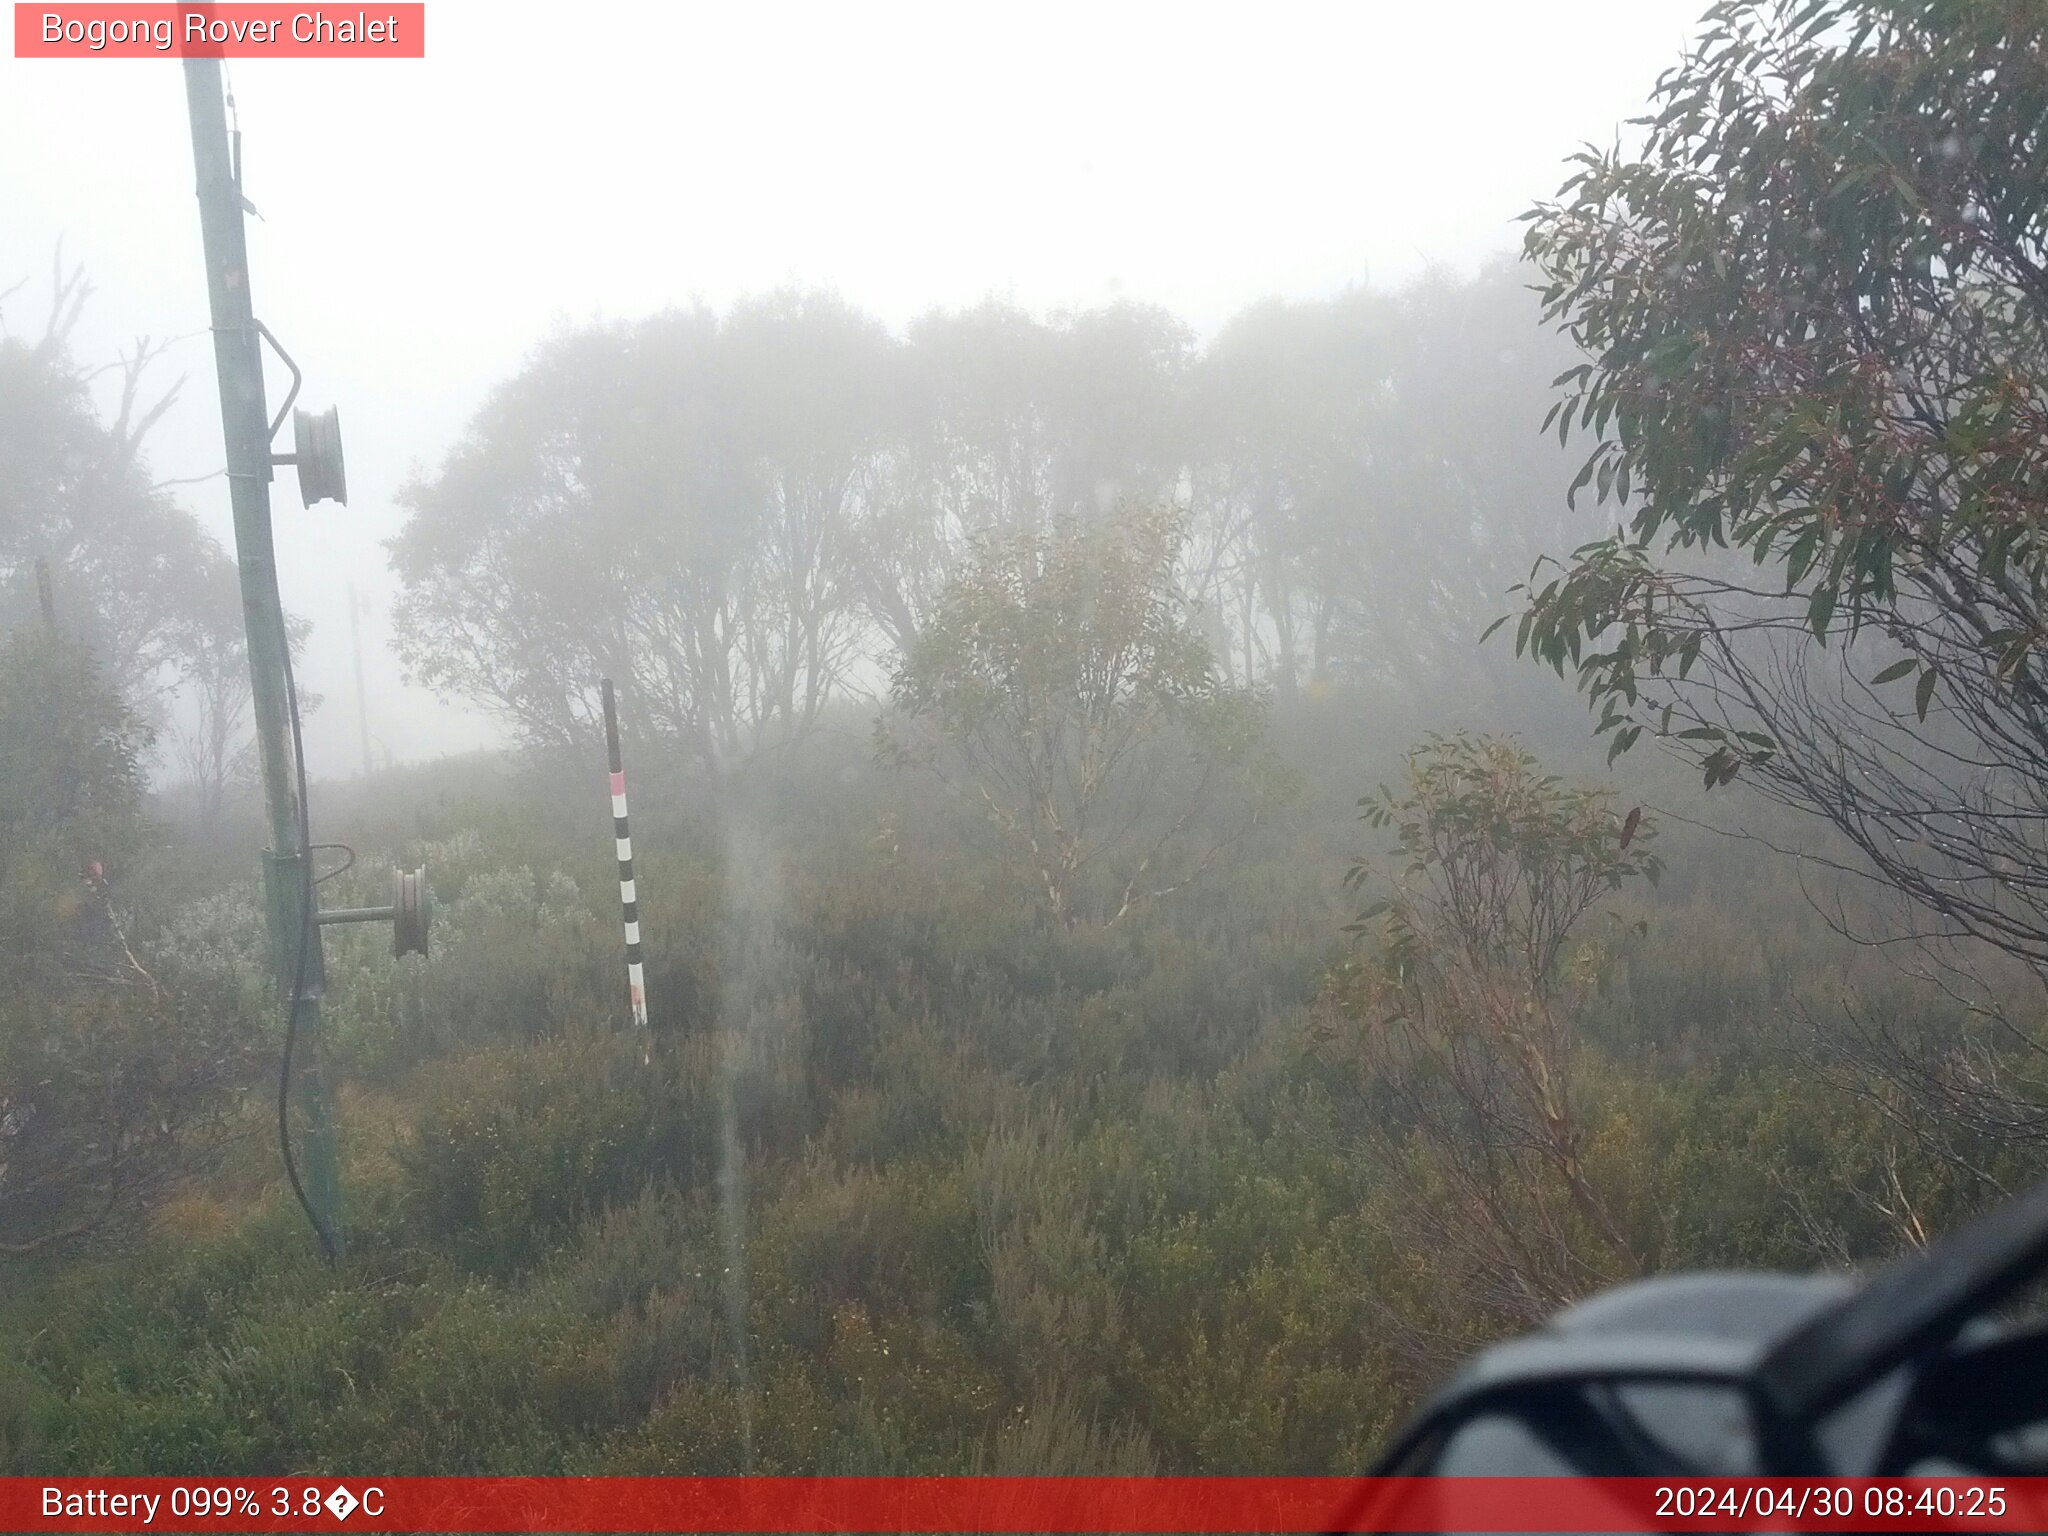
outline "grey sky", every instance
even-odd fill
[[[636,4],[429,0],[425,61],[244,61],[230,66],[243,129],[256,309],[307,371],[306,402],[342,407],[352,505],[302,511],[288,470],[274,496],[285,602],[316,623],[303,678],[331,701],[307,727],[315,772],[348,772],[357,761],[344,586],[353,578],[378,604],[366,626],[374,729],[400,761],[492,739],[488,724],[405,689],[383,647],[390,582],[381,543],[398,526],[391,495],[412,467],[437,461],[485,394],[551,328],[700,298],[714,305],[785,283],[828,285],[889,323],[997,293],[1041,311],[1130,297],[1168,305],[1205,332],[1257,297],[1324,295],[1361,278],[1394,285],[1436,260],[1464,267],[1517,241],[1516,213],[1553,189],[1576,142],[1609,138],[1679,51],[1704,0],[1586,0],[1562,10],[1518,0],[1354,0],[1347,4]],[[78,340],[93,360],[140,334],[189,335],[162,376],[189,375],[185,395],[151,445],[160,476],[203,475],[221,463],[180,68],[175,62],[8,59],[0,70],[0,288],[30,276],[5,313],[15,330],[38,326],[54,246],[85,265],[98,290]],[[227,533],[225,484],[214,478],[181,493],[210,528]]]

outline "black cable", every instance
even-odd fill
[[[301,720],[288,637],[283,658],[287,708],[292,738],[296,784],[301,878],[301,922],[282,1058],[278,1104],[278,1132],[283,1161],[292,1190],[319,1239],[329,1265],[338,1262],[335,1242],[316,1214],[302,1184],[292,1150],[289,1122],[289,1103],[298,1014],[307,980],[307,960],[313,943],[316,884],[312,870],[308,790]]]
[[[292,1069],[299,1009],[304,999],[308,957],[315,935],[316,880],[313,874],[307,778],[302,729],[288,629],[282,647],[287,711],[292,739],[297,797],[299,867],[301,876],[299,933],[280,1069],[277,1121],[281,1155],[291,1188],[321,1244],[326,1259],[331,1266],[339,1259],[334,1239],[318,1219],[302,1183],[292,1149],[289,1116]],[[223,62],[224,102],[231,116],[232,170],[235,193],[244,210],[254,211],[243,192],[239,119],[229,67]],[[280,609],[280,630],[285,630]]]
[[[347,861],[336,868],[318,876],[315,885],[327,883],[352,869],[357,861],[356,851],[347,844],[335,842],[310,845],[307,852],[318,850],[326,851],[337,850],[344,852],[348,855]]]

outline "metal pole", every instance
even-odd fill
[[[607,740],[611,798],[618,863],[630,1000],[634,1022],[644,1030],[648,1025],[638,904],[614,688],[609,678],[601,679],[602,704]]]
[[[290,1025],[295,1035],[296,1094],[305,1114],[306,1199],[335,1256],[342,1247],[339,1189],[320,1054],[324,966],[319,931],[305,910],[307,886],[295,744],[287,694],[288,638],[275,567],[269,488],[273,473],[259,337],[252,306],[241,192],[231,151],[219,60],[187,56],[184,66],[241,591],[252,685],[252,706],[272,839],[263,864],[274,968],[282,995],[290,999],[303,972]]]

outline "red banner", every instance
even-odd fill
[[[8,1531],[235,1532],[1009,1532],[1675,1532],[2048,1531],[2048,1479],[1704,1479],[980,1478],[250,1478],[0,1478],[0,1528]]]
[[[378,3],[360,8],[203,0],[189,4],[21,3],[14,4],[14,53],[17,58],[167,58],[171,57],[364,58],[424,58],[424,3]]]

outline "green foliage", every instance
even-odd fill
[[[1048,533],[1026,530],[989,536],[972,566],[948,589],[918,646],[902,659],[891,695],[906,714],[938,714],[952,731],[971,739],[1028,735],[1034,730],[1078,730],[1128,715],[1139,734],[1219,696],[1216,661],[1174,592],[1173,570],[1186,534],[1172,513],[1135,510],[1099,527],[1070,524]],[[1037,711],[1060,711],[1060,723],[1039,726]]]
[[[1641,1259],[1590,1169],[1595,1134],[1584,1121],[1578,1015],[1609,961],[1599,944],[1566,949],[1591,909],[1639,876],[1653,884],[1662,866],[1648,846],[1656,831],[1638,808],[1619,818],[1610,792],[1562,784],[1512,740],[1434,737],[1410,753],[1402,791],[1383,789],[1363,802],[1367,824],[1394,832],[1399,873],[1352,927],[1378,943],[1332,973],[1326,1001],[1347,1026],[1333,1030],[1338,1068],[1363,1074],[1362,1091],[1375,1104],[1360,1132],[1407,1173],[1406,1228],[1435,1252],[1474,1310],[1527,1324],[1601,1282],[1637,1269]],[[1349,873],[1354,888],[1374,881],[1373,863],[1361,860]]]
[[[85,648],[28,628],[13,634],[0,649],[0,886],[30,881],[29,864],[43,865],[45,877],[61,865],[67,879],[77,878],[89,861],[107,862],[133,852],[139,840],[144,759],[151,733],[103,679],[99,668]],[[39,946],[24,932],[8,934],[7,955],[16,962],[30,958]]]
[[[1394,293],[1357,286],[1327,298],[1250,306],[1204,347],[1177,316],[1134,302],[1039,318],[1002,301],[919,316],[898,337],[832,294],[782,290],[715,314],[700,308],[589,326],[552,337],[495,390],[452,451],[404,492],[408,524],[395,541],[397,647],[416,679],[498,714],[531,744],[595,746],[595,677],[613,676],[627,700],[626,728],[700,769],[762,771],[772,749],[813,734],[828,706],[860,698],[863,660],[915,647],[950,583],[975,563],[976,542],[1100,521],[1119,505],[1175,505],[1189,535],[1180,571],[1193,617],[1221,672],[1289,699],[1345,686],[1394,686],[1417,698],[1520,696],[1509,669],[1470,648],[1488,602],[1536,553],[1584,533],[1562,498],[1571,468],[1561,445],[1517,430],[1526,404],[1568,358],[1509,261],[1492,261],[1469,281],[1436,273]]]
[[[1664,866],[1651,849],[1657,828],[1637,810],[1624,817],[1615,812],[1613,791],[1570,785],[1541,772],[1532,754],[1511,739],[1436,736],[1409,754],[1402,792],[1383,787],[1361,802],[1365,823],[1394,833],[1400,883],[1390,895],[1367,906],[1351,932],[1377,931],[1388,959],[1402,975],[1411,969],[1432,924],[1453,925],[1469,958],[1540,987],[1552,984],[1569,931],[1598,898],[1639,877],[1655,887]],[[1375,860],[1361,859],[1348,872],[1347,885],[1363,887],[1374,877]]]
[[[128,932],[144,882],[137,870],[150,838],[141,811],[147,733],[82,646],[24,630],[0,646],[0,1254],[21,1254],[87,1237],[116,1217],[124,1218],[177,1167],[189,1141],[210,1139],[250,1075],[251,1017],[240,994],[205,975],[139,957]]]
[[[116,367],[92,367],[71,356],[70,340],[92,291],[79,269],[56,268],[49,320],[41,336],[0,335],[0,517],[0,635],[45,622],[39,595],[46,580],[58,630],[89,648],[108,687],[153,727],[169,720],[165,685],[173,680],[188,687],[189,710],[173,738],[179,767],[198,780],[202,813],[216,815],[245,747],[248,691],[234,564],[209,534],[154,481],[144,450],[148,435],[178,394],[178,384],[154,392],[149,377],[167,347],[142,337]],[[121,377],[117,408],[109,420],[94,406],[95,378],[117,370]]]
[[[392,547],[404,594],[397,608],[399,653],[423,683],[471,698],[502,717],[531,743],[555,747],[598,740],[595,676],[615,676],[641,727],[704,769],[730,765],[807,734],[850,665],[851,598],[862,585],[852,524],[855,492],[882,425],[888,339],[879,326],[830,295],[782,293],[742,304],[722,320],[702,310],[676,311],[555,338],[491,397],[457,450],[403,493],[412,516]]]
[[[979,541],[970,564],[943,592],[931,620],[897,664],[890,692],[895,715],[877,726],[878,750],[901,766],[917,760],[945,777],[953,766],[938,749],[955,754],[967,780],[955,792],[974,797],[1042,880],[1049,912],[1062,924],[1072,924],[1090,900],[1084,882],[1109,875],[1108,895],[1094,898],[1111,923],[1193,876],[1163,869],[1231,770],[1251,759],[1264,728],[1265,702],[1256,692],[1229,684],[1174,579],[1186,535],[1183,520],[1168,510],[1128,509],[1111,521],[1004,532]],[[906,739],[921,727],[937,741]]]
[[[258,1092],[213,1100],[232,1142],[156,1185],[147,1227],[85,1251],[48,1252],[0,1271],[0,1346],[22,1369],[0,1380],[0,1450],[11,1470],[55,1475],[168,1466],[227,1475],[318,1466],[426,1473],[1351,1472],[1456,1353],[1522,1324],[1531,1304],[1501,1305],[1454,1223],[1460,1164],[1423,1134],[1402,1072],[1360,1072],[1371,1042],[1318,989],[1341,952],[1352,795],[1383,753],[1388,709],[1281,722],[1329,771],[1294,808],[1241,836],[1204,882],[1109,929],[1039,922],[1030,881],[993,862],[987,828],[930,814],[927,782],[863,769],[857,739],[720,798],[715,821],[697,792],[636,796],[644,917],[658,977],[653,1066],[625,1033],[603,800],[581,820],[552,778],[460,768],[460,796],[423,774],[322,799],[368,869],[426,859],[445,907],[432,956],[395,967],[378,934],[336,934],[328,998],[351,1243],[341,1270],[322,1267],[277,1171],[264,1090],[276,1040],[257,901],[205,862],[158,855],[164,912],[137,918],[136,953],[188,1009],[162,1042],[256,1027]],[[1471,869],[1534,867],[1556,892],[1589,891],[1635,934],[1653,851],[1671,858],[1648,931],[1575,966],[1580,924],[1549,974],[1576,1003],[1569,1083],[1583,1171],[1643,1267],[1862,1261],[1958,1218],[1979,1198],[1882,1106],[1832,1085],[1803,1056],[1802,1008],[1857,998],[1873,1026],[1940,1036],[1954,1006],[1872,968],[1812,913],[1796,874],[1745,844],[1640,824],[1624,848],[1613,802],[1549,777],[1513,744],[1447,737],[1415,761],[1423,799],[1382,828]],[[1589,1226],[1570,1213],[1574,1292],[1618,1270]],[[1507,1215],[1538,1227],[1541,1181],[1509,1175]],[[2019,1177],[2022,1158],[1970,1143],[2002,1178]],[[1220,804],[1192,829],[1204,838],[1233,830]]]
[[[1596,440],[1575,485],[1633,507],[1628,530],[1578,550],[1552,581],[1533,576],[1517,646],[1577,677],[1624,749],[1642,728],[1638,692],[1670,668],[1683,678],[1734,631],[1852,637],[1873,625],[1910,654],[1872,671],[1872,688],[1913,682],[1896,700],[1924,723],[1946,676],[2001,713],[2025,712],[2031,654],[2042,633],[2031,597],[2048,573],[2039,529],[2048,480],[2042,433],[2048,273],[2037,191],[2043,171],[2037,126],[2048,107],[2047,26],[2037,9],[1989,0],[1806,0],[1796,5],[1717,4],[1688,59],[1658,82],[1638,155],[1584,150],[1557,200],[1534,209],[1526,250],[1543,272],[1545,305],[1590,359],[1559,377],[1566,390],[1545,424]],[[1711,603],[1741,593],[1739,574],[1708,585],[1654,557],[1725,549],[1778,569],[1784,600],[1756,591],[1733,619]],[[1772,757],[1775,733],[1687,720],[1710,787]]]
[[[2048,228],[2041,219],[2042,121],[2048,110],[2048,12],[1999,0],[1812,0],[1766,5],[1730,2],[1710,9],[1700,41],[1657,85],[1636,152],[1586,150],[1556,199],[1533,210],[1525,251],[1542,273],[1546,313],[1582,350],[1549,420],[1593,442],[1579,477],[1626,527],[1530,572],[1515,647],[1573,678],[1618,757],[1649,731],[1717,789],[1740,776],[1762,797],[1810,819],[1795,838],[1815,868],[1853,871],[1903,898],[1907,914],[1866,931],[1956,978],[2014,1045],[2038,1037],[2038,1007],[2012,1004],[1983,973],[2013,960],[2041,974],[2048,965],[2048,907],[2021,874],[2046,858],[2039,815],[2048,742],[2038,661],[2048,580]],[[1936,1131],[2030,1147],[2044,1085],[2015,1059],[1978,1069],[1967,1030],[1938,1043],[1853,1027],[1852,1053],[1877,1098]],[[1955,953],[1958,937],[2002,951]]]
[[[1588,521],[1564,500],[1573,466],[1561,444],[1525,430],[1529,403],[1573,356],[1569,342],[1542,331],[1534,298],[1510,261],[1495,261],[1466,282],[1436,272],[1393,294],[1358,285],[1326,298],[1256,304],[1225,323],[1194,371],[1187,410],[1195,443],[1190,473],[1197,558],[1220,649],[1243,655],[1241,676],[1264,676],[1282,700],[1347,684],[1371,686],[1386,703],[1403,694],[1441,707],[1448,697],[1498,706],[1515,691],[1512,674],[1472,647],[1499,590],[1541,551],[1585,537]]]
[[[220,849],[159,849],[138,814],[144,732],[71,647],[23,637],[0,658],[0,1356],[0,1471],[1348,1473],[1453,1359],[1621,1275],[1673,1267],[1863,1262],[1919,1241],[2032,1173],[2039,1026],[2001,975],[1986,1007],[1879,969],[1808,904],[1811,871],[1620,810],[1671,787],[1625,753],[1653,731],[1705,769],[1816,799],[1816,763],[1868,784],[1863,743],[1888,722],[1928,749],[1882,845],[1939,814],[2021,831],[1983,846],[1977,874],[2021,889],[2037,867],[2042,453],[2041,20],[1997,0],[1801,0],[1715,8],[1698,50],[1661,85],[1639,155],[1589,153],[1528,241],[1563,340],[1532,334],[1512,272],[1248,311],[1205,348],[1173,317],[1132,305],[1042,322],[1000,304],[924,318],[900,340],[830,296],[797,293],[560,335],[496,392],[454,453],[406,492],[400,646],[419,679],[486,704],[575,763],[452,763],[320,792],[324,826],[364,856],[322,892],[339,906],[383,899],[370,870],[425,861],[441,902],[433,955],[394,964],[373,929],[332,933],[326,1004],[352,1243],[346,1265],[319,1265],[276,1170],[268,1120],[277,1016],[253,886],[222,884]],[[97,615],[107,673],[181,667],[212,714],[193,771],[222,779],[239,736],[240,673],[213,563],[139,470],[136,420],[102,429],[56,341],[1,349],[0,492],[0,575],[49,546],[61,579],[129,598]],[[1575,787],[1504,736],[1435,735],[1364,808],[1393,854],[1342,873],[1352,797],[1398,743],[1469,717],[1556,733],[1540,695],[1467,689],[1472,605],[1570,527],[1560,460],[1575,431],[1597,441],[1580,483],[1635,522],[1532,584],[1517,640],[1592,697],[1615,788]],[[625,1034],[609,831],[588,753],[597,672],[627,697],[654,1037]],[[897,650],[883,755],[932,767],[972,815],[937,816],[931,778],[864,771],[843,695],[878,639]],[[1764,645],[1834,666],[1857,712],[1827,716],[1753,695]],[[1926,1116],[1907,1076],[1866,1071],[1838,1047],[1874,1038],[2009,1117]],[[1577,345],[1548,436],[1507,441],[1529,372]],[[110,1197],[142,1195],[96,1245],[66,1243]],[[1265,749],[1282,732],[1319,768],[1298,782]],[[1988,802],[1940,756],[2009,777]],[[1342,939],[1351,890],[1377,897]]]
[[[656,1179],[702,1179],[708,1164],[709,1097],[686,1063],[664,1057],[660,1068],[643,1066],[637,1043],[608,1036],[563,1039],[488,1056],[471,1056],[409,1138],[400,1158],[408,1206],[416,1220],[486,1268],[519,1267],[545,1254],[612,1202],[627,1199]]]

